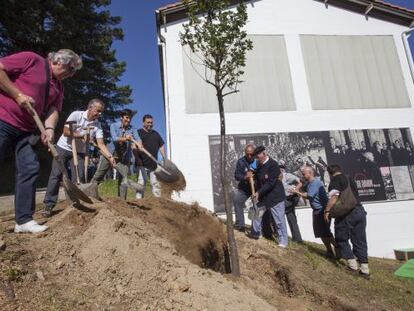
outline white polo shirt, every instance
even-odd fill
[[[90,133],[91,140],[94,138],[103,138],[103,133],[100,122],[97,120],[92,121],[88,121],[87,116],[87,111],[75,111],[71,113],[66,122],[70,122],[73,121],[77,123],[72,124],[73,131],[78,131],[84,134],[88,133],[87,132],[86,128],[90,126],[94,128],[91,128]],[[57,143],[60,148],[70,151],[72,151],[72,138],[67,137],[62,134]],[[82,138],[75,139],[76,143],[77,153],[85,153],[85,143]],[[69,124],[65,124],[65,127],[69,128]]]

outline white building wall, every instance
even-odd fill
[[[326,9],[324,4],[310,0],[262,0],[248,4],[249,23],[246,28],[249,34],[283,34],[285,37],[292,77],[297,111],[289,112],[226,113],[227,134],[339,130],[365,128],[370,129],[379,128],[410,127],[412,134],[414,127],[413,108],[395,109],[316,111],[312,109],[299,35],[304,34],[345,35],[393,35],[400,60],[406,86],[412,104],[414,100],[414,87],[400,33],[408,29],[401,26],[370,18],[330,6]],[[182,23],[174,23],[160,29],[166,41],[166,68],[168,95],[167,103],[169,112],[167,123],[167,131],[171,138],[170,145],[171,157],[184,173],[187,181],[187,190],[182,193],[179,199],[187,202],[198,201],[201,205],[213,210],[213,196],[208,135],[219,135],[219,118],[217,114],[185,114],[185,95],[183,69],[182,48],[179,42],[179,33],[182,29]],[[391,257],[393,248],[414,246],[414,201],[402,201],[370,204],[365,204],[368,214],[368,229],[369,251],[370,256]],[[298,211],[299,224],[306,240],[313,240],[310,208]]]

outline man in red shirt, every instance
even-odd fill
[[[0,163],[4,160],[7,149],[12,148],[15,154],[16,164],[15,201],[15,217],[16,221],[15,232],[29,232],[33,233],[45,231],[48,227],[37,224],[33,219],[35,207],[35,184],[39,174],[39,161],[33,148],[36,125],[32,117],[26,109],[27,104],[31,104],[37,112],[44,120],[46,135],[41,135],[41,140],[46,146],[48,141],[54,141],[54,132],[58,119],[58,115],[62,107],[63,97],[63,89],[62,80],[72,76],[82,67],[82,60],[77,54],[70,50],[65,49],[50,53],[46,59],[32,52],[21,52],[0,58]]]

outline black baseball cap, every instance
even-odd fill
[[[256,156],[266,150],[267,149],[263,146],[259,146],[255,148],[254,152],[254,156]]]

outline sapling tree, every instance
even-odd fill
[[[180,34],[181,44],[191,50],[190,60],[204,66],[203,80],[215,89],[220,120],[220,135],[221,139],[220,152],[220,178],[222,186],[227,222],[227,236],[230,254],[231,270],[233,275],[240,276],[240,271],[237,245],[234,234],[233,227],[232,208],[229,196],[229,182],[226,177],[226,128],[224,102],[225,97],[238,92],[244,73],[243,69],[246,64],[246,53],[253,48],[252,41],[248,39],[245,29],[248,18],[246,5],[243,0],[233,6],[229,0],[183,0],[187,8],[188,23],[184,23],[183,30]]]

